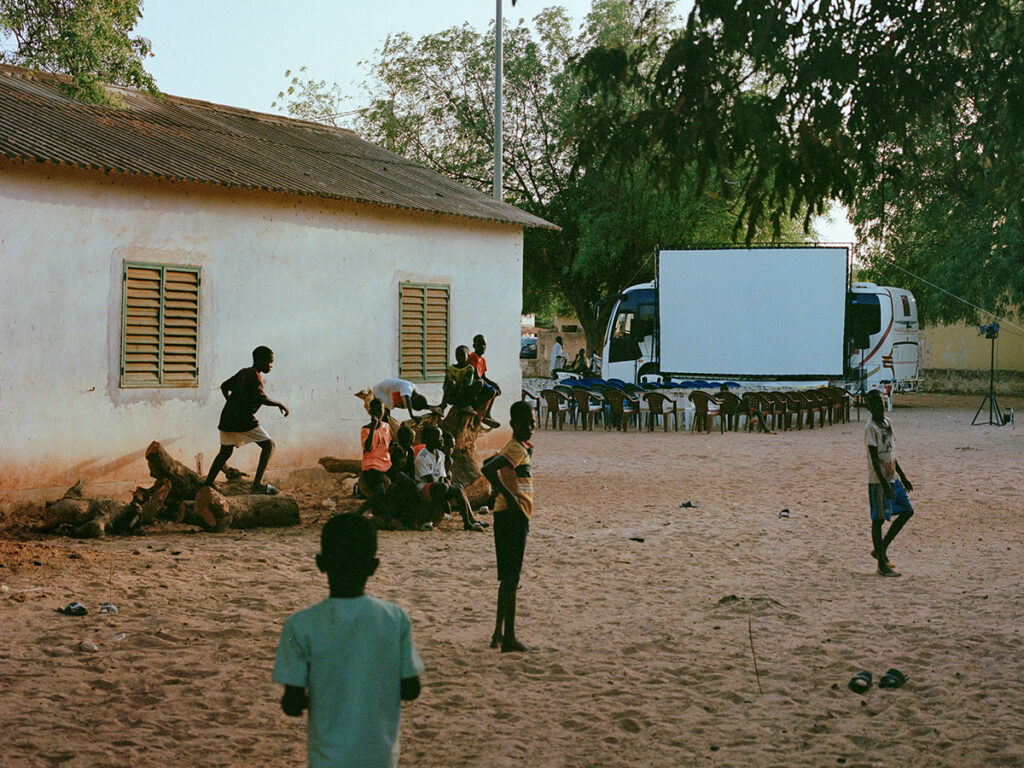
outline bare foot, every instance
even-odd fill
[[[491,636],[490,648],[499,648],[501,645],[501,632],[497,632]]]
[[[532,650],[531,648],[521,643],[513,637],[509,639],[504,639],[501,644],[501,653],[516,652],[526,652]]]

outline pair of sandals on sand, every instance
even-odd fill
[[[908,678],[904,673],[895,668],[891,668],[880,678],[879,687],[885,689],[894,689],[902,687],[906,682]],[[872,672],[865,670],[861,670],[852,678],[848,684],[849,688],[856,693],[861,694],[865,693],[871,686],[873,681]]]

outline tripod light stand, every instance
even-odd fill
[[[983,400],[972,421],[972,425],[985,424],[1000,426],[1005,424],[1003,413],[996,399],[994,388],[994,344],[999,332],[999,325],[996,321],[988,325],[979,327],[979,335],[983,334],[991,341],[990,384],[988,393]],[[978,422],[979,417],[987,402],[989,409],[988,422]]]

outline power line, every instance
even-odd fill
[[[906,269],[895,262],[882,256],[874,256],[879,260],[883,261],[931,287],[967,305],[976,310],[997,320],[1002,324],[1024,334],[1024,328],[1006,320],[1006,319],[967,300]]]

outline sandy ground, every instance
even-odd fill
[[[778,435],[539,431],[535,438],[536,509],[520,596],[519,635],[537,650],[504,656],[488,648],[496,591],[491,537],[450,527],[431,533],[388,532],[380,536],[381,567],[367,589],[406,607],[426,670],[420,699],[403,707],[403,766],[1024,766],[1024,530],[1020,489],[1021,438],[1013,427],[970,426],[976,399],[905,398],[893,414],[899,457],[914,485],[915,516],[889,552],[902,578],[876,577],[870,551],[862,422]],[[325,580],[313,567],[320,523],[344,500],[334,478],[309,476],[296,493],[303,505],[303,525],[295,529],[211,534],[168,529],[137,537],[82,542],[36,537],[0,540],[0,714],[3,766],[292,766],[304,763],[304,721],[286,718],[278,708],[279,687],[269,681],[280,625],[289,614],[326,596]],[[853,694],[845,684],[862,667],[879,676],[893,666],[910,676],[905,688]],[[66,617],[53,611],[75,598],[92,609],[86,617]],[[116,616],[97,613],[104,600],[120,607]]]

